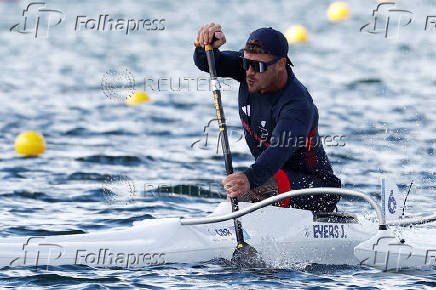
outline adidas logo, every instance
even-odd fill
[[[243,106],[242,109],[244,113],[248,116],[250,116],[250,105],[245,105],[247,106]]]

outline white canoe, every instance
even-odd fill
[[[435,254],[431,246],[436,246],[433,238],[428,244],[415,243],[407,238],[407,245],[412,245],[413,250],[406,258],[402,253],[402,247],[394,246],[401,242],[386,226],[385,219],[380,208],[372,198],[359,191],[331,188],[316,188],[291,191],[254,204],[241,202],[239,212],[231,213],[231,204],[223,201],[210,216],[204,218],[190,219],[172,218],[147,220],[136,222],[128,229],[110,230],[74,235],[35,237],[13,237],[0,239],[0,268],[7,267],[27,266],[86,265],[93,267],[112,267],[131,268],[155,266],[170,263],[193,263],[209,261],[218,258],[231,259],[236,245],[233,217],[239,217],[243,227],[245,241],[256,249],[267,264],[273,267],[280,267],[297,264],[314,263],[330,265],[354,265],[361,264],[387,270],[402,268],[402,264],[392,263],[385,258],[385,264],[381,263],[379,257],[397,257],[397,261],[407,260],[406,266],[418,266],[436,263]],[[326,193],[334,193],[362,198],[371,204],[376,212],[379,224],[363,220],[358,220],[355,216],[333,213],[326,214],[297,209],[267,206],[287,197]],[[435,221],[436,215],[424,219],[402,220],[403,225]],[[425,250],[427,261],[421,261]],[[429,237],[434,237],[434,231]]]
[[[179,218],[143,220],[126,229],[101,231],[93,233],[61,236],[6,238],[0,239],[0,267],[11,266],[71,265],[76,264],[109,267],[140,267],[172,263],[188,263],[208,261],[217,258],[231,259],[236,243],[233,220],[210,224],[198,225],[182,225]],[[354,246],[376,234],[377,224],[363,225],[350,216],[336,215],[315,215],[310,211],[288,208],[282,208],[270,206],[241,217],[246,242],[255,247],[267,263],[273,264],[300,262],[327,264],[358,264],[359,262],[353,255]],[[229,202],[222,202],[210,216],[218,216],[230,213],[232,208]],[[251,204],[240,203],[241,209]]]

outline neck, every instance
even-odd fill
[[[288,73],[286,69],[284,70],[279,72],[278,77],[276,82],[275,82],[270,86],[264,89],[261,89],[261,93],[263,94],[267,93],[271,93],[279,90],[285,86],[287,82],[288,77]]]

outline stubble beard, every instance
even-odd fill
[[[249,93],[258,93],[260,90],[261,89],[255,86],[252,86],[248,85],[248,89]]]

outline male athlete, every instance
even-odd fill
[[[194,62],[200,70],[208,72],[208,64],[204,48],[205,44],[213,44],[217,75],[221,77],[230,77],[240,82],[239,93],[239,114],[245,132],[245,138],[255,161],[248,169],[227,176],[222,182],[229,197],[238,197],[238,200],[255,202],[290,190],[314,187],[341,187],[341,181],[335,176],[318,134],[318,112],[308,91],[295,76],[291,68],[293,65],[288,57],[288,42],[282,33],[271,28],[260,28],[251,33],[244,48],[239,51],[219,51],[219,47],[227,42],[220,25],[213,23],[200,27],[197,35]],[[337,195],[316,195],[308,197],[297,197],[281,201],[277,206],[300,208],[314,211],[333,212],[339,199]]]

